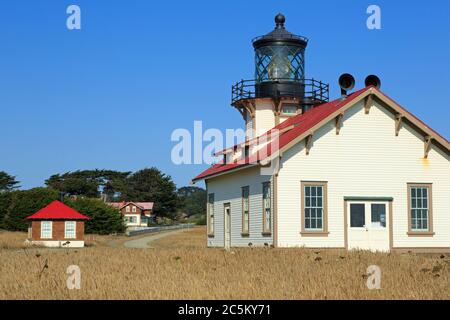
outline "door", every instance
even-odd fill
[[[224,205],[224,246],[226,250],[230,249],[231,245],[231,208],[229,203]]]
[[[377,251],[389,251],[390,246],[389,241],[389,202],[353,202],[349,201],[347,204],[347,218],[348,248],[351,249],[357,249]]]

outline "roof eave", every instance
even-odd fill
[[[236,167],[232,169],[212,174],[197,178],[195,178],[191,180],[192,184],[194,184],[199,181],[213,178],[238,171],[245,169],[254,167],[259,165],[259,163],[255,163],[257,164],[244,164],[240,166]]]

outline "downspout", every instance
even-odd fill
[[[278,162],[275,173],[273,175],[273,179],[274,207],[274,229],[273,244],[274,248],[278,248],[278,176],[280,168],[281,159],[281,155],[276,159]]]

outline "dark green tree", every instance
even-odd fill
[[[92,219],[85,223],[85,232],[88,233],[104,234],[121,233],[125,231],[125,227],[123,218],[119,211],[107,205],[102,201],[98,199],[78,198],[75,200],[66,200],[66,204],[68,205],[82,214],[87,216]]]
[[[58,199],[59,195],[56,190],[45,188],[34,188],[34,189],[19,191],[14,191],[0,196],[0,206],[4,207],[0,211],[3,211],[3,220],[2,227],[11,231],[26,231],[28,227],[29,223],[26,218],[44,207],[53,201]]]
[[[5,223],[5,217],[12,202],[12,196],[13,192],[2,192],[4,193],[0,193],[0,229],[4,229],[6,228]]]
[[[51,188],[70,195],[79,195],[87,197],[99,197],[101,190],[110,197],[122,189],[126,179],[130,172],[121,172],[110,170],[100,170],[96,169],[94,170],[88,170],[69,172],[62,174],[55,174],[45,181],[46,185]]]
[[[15,180],[15,177],[10,175],[3,171],[0,171],[0,192],[11,191],[19,187],[19,182]]]
[[[174,217],[179,204],[175,185],[171,177],[163,173],[154,167],[141,170],[134,173],[127,178],[122,193],[122,199],[126,201],[133,201],[154,202],[154,211],[156,215],[170,217]]]
[[[185,212],[188,216],[199,215],[206,215],[206,190],[198,187],[190,186],[186,187],[179,188],[177,192],[180,202],[180,211]]]

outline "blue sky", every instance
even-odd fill
[[[0,14],[0,103],[1,113],[0,136],[0,169],[16,176],[24,188],[41,186],[51,174],[82,169],[103,168],[128,171],[154,166],[171,175],[179,187],[188,184],[191,178],[208,165],[174,165],[169,157],[174,144],[170,139],[173,130],[179,128],[193,129],[194,120],[202,120],[204,128],[239,128],[243,126],[242,117],[230,105],[230,87],[236,80],[252,78],[254,71],[251,38],[272,31],[274,14],[282,11],[286,16],[286,27],[289,31],[306,36],[310,39],[306,54],[306,75],[331,83],[331,98],[338,95],[337,77],[344,72],[350,72],[357,78],[357,88],[362,87],[365,76],[374,73],[382,79],[382,90],[450,140],[450,104],[448,95],[450,90],[450,1],[352,1],[246,0],[197,1],[53,0],[29,1],[16,0],[2,3]],[[382,30],[371,31],[366,28],[366,9],[371,4],[380,5],[382,12]],[[69,31],[66,27],[66,9],[71,3],[81,6],[82,30]]]

